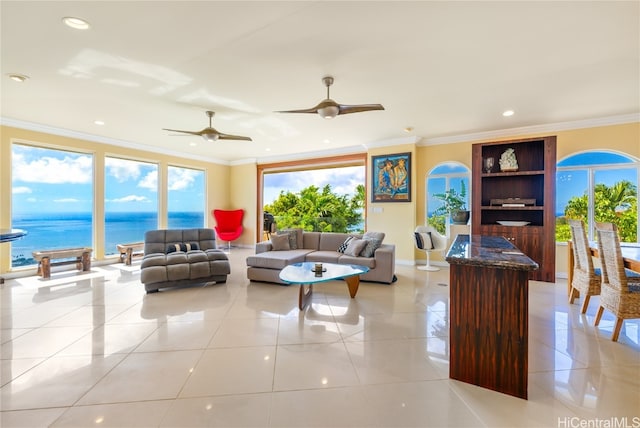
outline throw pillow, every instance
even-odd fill
[[[337,251],[344,254],[350,242],[354,239],[356,239],[352,236],[348,236],[345,241],[338,247]]]
[[[289,235],[287,234],[278,234],[276,235],[272,235],[271,237],[271,241],[273,248],[274,251],[277,251],[290,250],[290,246]]]
[[[166,251],[167,254],[175,252],[186,252],[192,250],[198,250],[199,248],[198,244],[195,242],[191,242],[193,243],[186,243],[168,244]]]
[[[289,249],[293,250],[297,249],[302,246],[302,243],[298,243],[298,231],[295,229],[283,229],[276,234],[281,235],[287,235],[289,240]]]
[[[166,250],[166,254],[177,252],[181,251],[180,246],[180,244],[168,244]]]
[[[423,232],[425,233],[418,232],[414,232],[415,240],[417,248],[423,250],[429,250],[434,248],[433,241],[432,242],[431,232]]]
[[[382,243],[386,233],[378,232],[365,232],[362,239],[366,241],[366,245],[360,254],[360,256],[365,257],[373,257],[375,250],[380,247]]]
[[[363,239],[360,239],[354,238],[349,243],[344,253],[346,255],[357,257],[366,246],[368,242]]]

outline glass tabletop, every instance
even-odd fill
[[[322,276],[316,276],[314,269],[315,269],[316,262],[302,262],[289,265],[282,269],[279,275],[283,281],[293,284],[308,284],[324,282],[336,279],[344,278],[365,273],[369,271],[369,267],[358,265],[345,265],[330,263],[322,263],[323,269]]]
[[[27,232],[21,229],[0,229],[0,242],[8,242],[16,240],[21,238],[27,234]]]

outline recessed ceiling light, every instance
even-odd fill
[[[271,152],[271,148],[265,148],[265,151],[269,152],[270,150]]]
[[[19,74],[8,74],[8,76],[11,80],[22,83],[29,79],[29,77],[25,75]]]
[[[323,142],[325,144],[329,144],[330,142],[330,140],[328,139],[324,139]]]
[[[192,147],[194,147],[198,144],[194,142],[191,142],[188,144]]]
[[[72,28],[80,30],[86,30],[90,28],[90,24],[86,21],[80,18],[74,17],[63,17],[62,20],[64,24]]]
[[[514,115],[514,111],[512,110],[507,110],[502,113],[502,114],[504,117],[508,117]]]
[[[101,120],[96,120],[95,119],[94,124],[98,125],[102,125],[101,126],[105,124],[105,122]]]

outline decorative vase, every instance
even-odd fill
[[[470,211],[466,210],[459,210],[451,213],[451,220],[453,224],[462,224],[464,225],[468,223],[470,216]]]

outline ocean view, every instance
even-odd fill
[[[15,215],[12,220],[12,228],[27,230],[27,236],[11,243],[12,267],[31,265],[36,263],[32,256],[33,251],[48,249],[82,247],[90,247],[95,249],[92,240],[92,213],[32,213],[28,214]],[[117,254],[116,244],[143,241],[145,231],[157,228],[157,212],[114,212],[106,213],[105,224],[105,255]],[[204,214],[200,212],[169,212],[168,217],[168,228],[179,228],[204,227]]]

